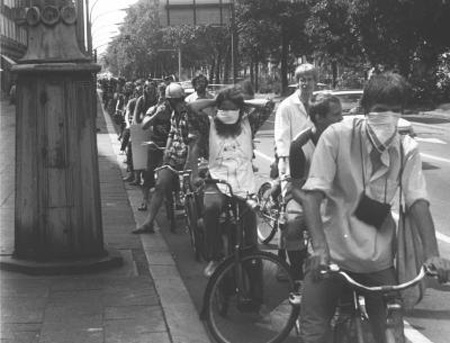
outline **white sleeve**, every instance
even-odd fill
[[[291,140],[291,114],[289,108],[282,103],[281,103],[278,108],[275,115],[274,135],[276,150],[278,156],[289,156],[289,151]]]

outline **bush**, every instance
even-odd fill
[[[259,93],[273,93],[280,94],[281,92],[281,83],[279,79],[273,76],[268,75],[264,75],[260,77],[259,84]]]

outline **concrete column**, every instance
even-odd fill
[[[12,260],[2,266],[15,266],[21,271],[41,273],[83,271],[84,267],[120,265],[121,257],[104,248],[103,237],[95,120],[96,114],[96,73],[101,69],[80,51],[76,35],[77,13],[71,0],[35,0],[30,8],[25,8],[19,21],[28,28],[28,49],[24,57],[13,70],[17,75],[16,140],[16,156],[15,249]]]

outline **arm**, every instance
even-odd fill
[[[196,113],[202,113],[199,111],[201,111],[206,108],[216,106],[216,100],[214,99],[202,99],[189,103],[188,102],[188,107],[193,111]]]
[[[304,200],[302,203],[304,211],[307,227],[310,234],[313,248],[313,252],[310,261],[310,269],[317,271],[322,267],[327,266],[330,260],[330,254],[328,245],[326,239],[325,233],[323,229],[322,220],[320,210],[321,203],[324,198],[324,194],[320,191],[307,191],[304,196]]]
[[[416,141],[410,141],[408,145],[413,145],[413,149],[406,153],[406,161],[402,179],[402,186],[406,204],[410,212],[412,220],[416,223],[422,243],[425,261],[435,267],[438,273],[439,282],[447,282],[450,269],[450,261],[439,257],[439,251],[436,237],[436,233],[427,198],[426,185],[422,170],[422,163]],[[409,139],[405,137],[405,140]]]
[[[133,117],[133,124],[139,124],[141,121],[139,117],[140,113],[140,108],[142,107],[143,97],[139,97],[136,102]]]
[[[277,154],[279,158],[278,164],[278,168],[280,176],[285,175],[287,171],[289,150],[291,139],[291,124],[290,119],[289,110],[282,102],[278,108],[275,115],[274,133],[274,137],[276,149]]]
[[[255,109],[250,112],[248,116],[252,131],[253,136],[257,132],[267,119],[269,118],[273,111],[274,105],[273,101],[270,100],[266,101],[260,101],[256,102],[252,101],[246,101],[247,107],[252,107]]]
[[[289,110],[282,102],[278,108],[275,115],[274,132],[274,136],[277,153],[279,157],[287,157],[289,154],[289,149],[291,141],[292,140],[290,127],[291,127]]]
[[[148,129],[153,123],[155,119],[167,110],[166,106],[163,104],[164,105],[156,106],[158,105],[153,106],[148,109],[144,118],[142,121],[142,129]]]

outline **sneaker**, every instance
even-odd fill
[[[290,293],[289,298],[289,303],[294,306],[299,306],[301,305],[302,295],[300,292],[297,291],[295,292]]]
[[[215,261],[213,260],[209,262],[207,266],[204,270],[204,275],[209,278],[214,272],[218,266],[219,265],[219,261]]]

